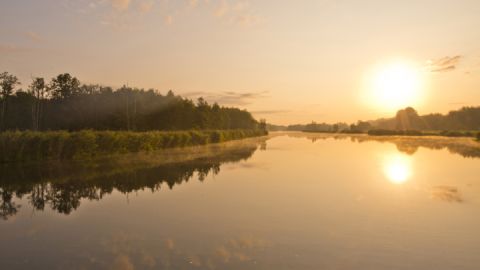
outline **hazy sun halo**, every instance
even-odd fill
[[[387,111],[395,111],[404,107],[417,105],[421,97],[421,74],[420,69],[407,62],[398,61],[389,64],[383,65],[376,69],[371,76],[369,86],[368,86],[370,94],[368,98],[370,104],[374,106],[378,107]]]

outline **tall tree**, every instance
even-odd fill
[[[80,93],[81,88],[80,87],[80,82],[76,77],[72,77],[69,73],[65,73],[57,76],[58,77],[53,78],[50,84],[50,88],[52,92],[54,98],[66,99]]]
[[[0,94],[0,98],[2,105],[0,115],[0,130],[1,132],[4,128],[5,124],[5,116],[7,107],[8,99],[12,94],[14,91],[16,86],[21,84],[20,83],[17,77],[8,73],[9,72],[2,72],[4,73],[0,73],[0,85],[1,89]]]
[[[41,78],[37,77],[32,79],[32,83],[30,84],[29,89],[30,93],[35,97],[35,101],[32,106],[32,114],[33,130],[39,130],[40,126],[40,120],[42,112],[42,107],[43,101],[46,97],[47,89],[48,89],[46,84],[44,78]]]

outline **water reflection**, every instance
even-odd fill
[[[352,141],[361,143],[371,141],[394,143],[399,151],[406,154],[411,155],[415,154],[421,147],[434,150],[439,150],[446,149],[451,153],[460,155],[467,158],[480,158],[480,143],[476,142],[473,138],[457,138],[435,137],[412,137],[390,136],[382,136],[378,137],[372,136],[352,136]]]
[[[425,136],[416,137],[414,136],[372,136],[361,134],[339,134],[317,133],[312,133],[292,132],[286,134],[290,137],[297,138],[305,138],[312,141],[314,143],[320,141],[329,139],[340,140],[348,140],[359,143],[370,142],[374,141],[379,142],[394,143],[398,151],[410,155],[415,154],[421,147],[434,150],[439,150],[446,149],[451,153],[460,155],[467,158],[480,158],[480,143],[473,138],[456,138],[432,136],[431,137]]]
[[[411,161],[407,156],[399,154],[394,154],[385,158],[383,166],[384,172],[389,181],[395,184],[402,184],[406,182],[410,177],[412,172],[411,167]]]
[[[431,198],[448,202],[453,202],[462,203],[463,199],[460,192],[457,187],[449,186],[435,186],[430,190]]]
[[[147,249],[138,244],[143,242],[145,239],[141,237],[136,237],[124,232],[115,232],[110,236],[101,240],[101,245],[107,253],[100,256],[109,258],[105,263],[106,270],[111,261],[112,269],[136,269],[135,267],[143,269],[247,269],[256,264],[256,260],[264,253],[265,249],[271,245],[268,240],[250,235],[241,235],[215,242],[212,246],[199,251],[193,252],[183,243],[178,242],[175,238],[168,238],[161,242],[156,244],[154,249]],[[92,255],[91,261],[101,261],[102,258],[97,258],[98,255]]]
[[[1,269],[433,269],[477,269],[480,262],[478,255],[480,239],[476,233],[480,223],[478,216],[480,187],[478,180],[479,159],[457,158],[446,151],[419,151],[413,156],[396,150],[392,143],[353,143],[350,136],[319,138],[314,144],[302,137],[292,139],[284,135],[270,136],[267,151],[255,151],[267,147],[261,140],[224,147],[203,147],[198,151],[177,151],[161,157],[130,157],[87,164],[53,164],[42,166],[0,168],[0,183],[3,213],[11,218],[6,222],[0,222],[1,238],[6,244],[0,251]],[[138,190],[138,195],[127,204],[122,194]],[[30,215],[33,209],[45,209],[44,213]],[[214,182],[211,176],[221,170]]]
[[[169,152],[154,154],[146,156],[132,155],[124,156],[114,159],[92,161],[84,163],[65,163],[35,164],[27,166],[16,166],[9,164],[0,167],[0,219],[6,220],[16,214],[22,208],[15,202],[16,198],[21,199],[25,197],[34,210],[44,210],[46,206],[62,214],[69,214],[80,206],[82,199],[99,200],[116,190],[124,194],[149,188],[153,192],[158,191],[164,183],[171,189],[175,186],[187,181],[196,176],[201,182],[210,174],[217,175],[220,171],[221,165],[225,163],[235,163],[249,159],[259,146],[266,149],[265,138],[230,143],[185,149],[176,149]]]

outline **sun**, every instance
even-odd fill
[[[418,105],[421,99],[422,89],[421,69],[406,61],[396,61],[387,64],[381,65],[373,71],[370,77],[370,82],[368,86],[369,91],[368,100],[370,104],[386,111],[395,111],[410,106]]]

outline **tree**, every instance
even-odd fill
[[[8,73],[9,72],[2,72],[4,73],[0,73],[0,85],[1,89],[0,94],[0,98],[2,105],[0,115],[0,131],[4,129],[5,123],[5,117],[8,99],[12,94],[14,91],[16,86],[21,84],[20,83],[17,77]]]
[[[58,77],[53,78],[50,84],[50,88],[52,92],[54,98],[60,99],[64,99],[69,98],[79,93],[80,93],[80,82],[76,77],[72,77],[69,73],[65,73],[57,76]]]
[[[263,131],[267,131],[267,124],[266,119],[260,119],[259,124],[259,129]]]
[[[32,110],[32,114],[33,130],[39,130],[41,113],[42,109],[42,103],[45,98],[46,98],[46,94],[48,89],[45,82],[44,78],[37,77],[32,79],[32,83],[30,84],[29,89],[30,93],[35,97],[35,102],[33,103]]]
[[[358,131],[365,132],[370,130],[371,128],[372,130],[372,126],[369,122],[365,121],[361,121],[359,120],[356,125],[354,124],[351,125],[350,130],[354,131]]]
[[[172,90],[163,95],[152,89],[148,90],[133,88],[125,86],[118,89],[96,85],[81,85],[77,79],[67,73],[56,76],[49,84],[42,78],[33,77],[27,92],[16,90],[14,94],[12,88],[5,87],[9,96],[5,129],[36,130],[44,129],[53,130],[68,130],[72,131],[85,129],[108,130],[135,130],[142,131],[153,130],[228,129],[258,129],[259,124],[248,111],[235,108],[221,106],[215,103],[210,105],[205,99],[201,98],[197,102],[175,95]]]
[[[399,130],[423,130],[427,129],[427,125],[423,119],[419,116],[415,109],[411,108],[412,107],[408,107],[406,108],[398,111],[395,118],[396,120],[396,129]]]

